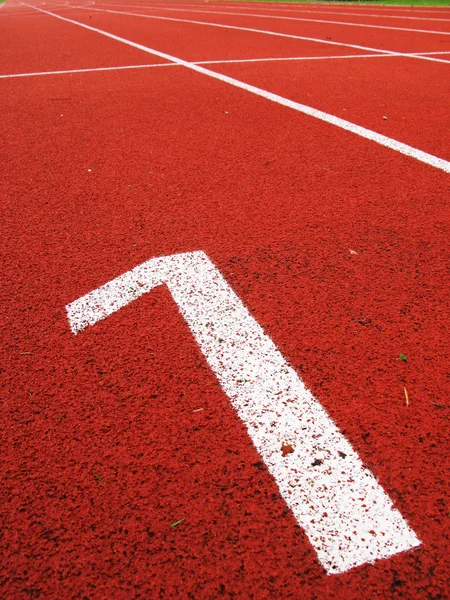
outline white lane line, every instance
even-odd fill
[[[350,55],[337,55],[319,56],[297,57],[287,57],[265,58],[239,59],[218,60],[206,61],[196,61],[192,64],[223,64],[263,62],[303,61],[347,59],[360,58],[385,58],[390,57],[390,55],[382,54],[354,54]]]
[[[358,55],[353,55],[318,56],[308,57],[287,57],[244,59],[214,60],[208,61],[196,61],[191,63],[196,65],[219,64],[248,63],[291,61],[326,60],[341,59],[366,58],[386,58],[391,56],[384,54],[366,54]],[[54,71],[36,72],[8,74],[0,75],[0,79],[4,79],[41,76],[67,74],[112,71],[135,69],[165,67],[175,67],[180,65],[172,63],[163,63],[106,67]]]
[[[224,64],[238,64],[268,62],[298,61],[331,60],[343,59],[374,58],[392,58],[392,55],[382,54],[353,54],[351,55],[317,56],[297,57],[286,57],[264,58],[242,59],[215,60],[203,61],[197,61],[190,63],[195,65]],[[112,71],[166,67],[175,67],[181,65],[174,63],[154,63],[152,64],[144,64],[120,66],[65,70],[7,74],[0,75],[0,79],[5,79],[30,77],[69,74]],[[450,54],[450,52],[433,52],[420,54]]]
[[[328,574],[338,574],[360,565],[420,546],[420,542],[389,498],[323,408],[306,388],[294,369],[286,362],[279,350],[253,317],[205,253],[194,252],[151,259],[66,306],[69,323],[75,334],[105,318],[159,285],[167,285],[205,358],[247,429],[253,442],[279,487],[281,494],[315,549],[319,559]]]
[[[150,19],[176,22],[227,29],[242,31],[292,39],[295,39],[314,42],[329,45],[354,48],[360,50],[382,54],[386,54],[398,56],[402,56],[436,62],[449,62],[444,60],[425,56],[413,55],[406,53],[397,52],[364,46],[327,40],[277,32],[266,30],[214,23],[160,16],[105,9],[99,9],[90,7],[85,9],[99,12],[137,17]],[[83,9],[82,5],[73,8]]]
[[[197,72],[269,100],[273,102],[333,125],[398,152],[441,170],[450,173],[450,162],[383,135],[317,109],[296,102],[241,81],[173,56],[134,42],[88,25],[36,7],[35,10],[41,11],[63,21],[68,22],[143,51],[183,66],[193,71]]]
[[[201,8],[208,7],[209,9],[220,8],[245,10],[262,10],[268,12],[285,12],[297,14],[309,13],[318,15],[327,14],[355,16],[366,18],[382,18],[403,19],[425,21],[450,21],[450,18],[445,18],[418,16],[410,16],[398,14],[378,14],[362,12],[355,12],[322,10],[318,10],[317,7],[313,10],[309,9],[304,5],[294,3],[286,4],[260,3],[254,2],[247,4],[241,2],[229,3],[211,4],[207,2],[192,3],[164,2],[160,3],[153,0],[152,5],[164,8],[168,6],[176,8],[182,7],[191,8]],[[130,8],[144,8],[148,4],[142,4],[138,5],[134,4],[126,5],[102,1],[98,2],[92,2],[91,5],[100,5],[107,4],[111,6],[127,6]],[[443,14],[450,15],[450,11],[439,11]],[[416,14],[419,12],[416,8],[413,12]],[[405,8],[401,12],[406,13]],[[354,9],[358,7],[353,6]]]
[[[419,17],[399,15],[386,15],[380,14],[337,11],[315,10],[305,9],[298,5],[292,8],[270,8],[266,5],[255,3],[251,6],[245,6],[239,2],[239,10],[261,10],[275,12],[287,12],[299,14],[307,13],[308,14],[326,14],[350,16],[354,16],[368,18],[384,18],[413,20],[424,21],[449,22],[450,18]],[[191,7],[198,8],[202,4],[181,4],[166,3],[158,5],[163,9],[170,5],[174,7]],[[111,6],[126,6],[129,8],[145,8],[149,5],[123,5],[106,3]],[[237,8],[236,4],[231,4],[220,3],[220,8]],[[95,2],[96,7],[101,3]]]
[[[412,6],[378,5],[377,7],[381,15],[381,10],[386,10],[397,14],[411,12],[415,14],[419,13],[436,14],[443,14],[448,15],[450,12],[447,8],[443,6],[441,7],[437,6],[425,8],[420,8],[417,6]],[[294,2],[277,3],[255,2],[247,2],[243,3],[239,2],[239,6],[243,7],[247,5],[249,9],[253,10],[255,6],[261,7],[265,7],[268,5],[276,7],[276,8],[270,10],[278,10],[278,7],[288,10],[294,10],[302,12],[305,5]],[[374,5],[369,6],[368,4],[366,5],[352,5],[352,9],[358,10],[361,15],[365,16],[368,14],[366,9],[372,9]],[[319,7],[329,8],[324,4],[316,4],[314,9],[319,9]],[[237,2],[230,5],[229,2],[227,7],[236,6]],[[205,3],[201,2],[196,4],[196,6],[201,6]],[[180,5],[188,5],[188,3],[179,2]],[[396,17],[396,15],[383,15],[386,16],[392,16]],[[161,5],[165,5],[166,3],[162,1]],[[220,6],[222,6],[222,2],[220,2]],[[216,7],[219,3],[215,3]],[[193,5],[191,2],[189,5]],[[322,12],[320,9],[318,12]]]
[[[240,63],[262,62],[285,61],[296,61],[319,60],[326,60],[364,58],[394,58],[398,55],[392,54],[374,54],[369,54],[336,55],[299,57],[288,57],[266,58],[244,59],[214,60],[216,61],[196,61],[192,64],[217,64]],[[446,55],[450,54],[450,51],[444,51],[442,52],[425,52],[411,53],[407,56],[411,57],[433,55]],[[402,58],[404,55],[400,55]]]
[[[110,67],[90,68],[84,69],[62,70],[39,72],[20,73],[0,75],[0,79],[4,79],[28,77],[69,74],[94,72],[113,71],[147,68],[162,67],[170,66],[171,67],[178,66],[174,63],[157,63],[155,64],[131,65]]]
[[[422,52],[417,52],[411,54],[415,55],[445,55],[450,54],[450,50],[445,50],[447,51],[437,51],[439,52],[434,51]]]
[[[242,13],[223,11],[208,11],[196,9],[174,8],[164,7],[164,8],[146,5],[141,8],[149,10],[184,12],[217,15],[223,15],[243,17],[263,18],[273,20],[280,20],[329,24],[335,25],[357,27],[400,31],[429,34],[436,34],[448,36],[450,32],[409,28],[389,26],[368,24],[339,21],[294,17],[270,15],[251,13],[242,14]]]

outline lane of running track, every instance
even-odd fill
[[[419,598],[443,593],[448,579],[446,525],[448,484],[442,450],[448,447],[448,357],[448,174],[338,129],[181,67],[2,80],[2,198],[4,363],[10,365],[3,377],[5,433],[3,471],[4,595],[83,596],[240,597],[320,597],[333,595]],[[159,288],[76,338],[70,333],[64,308],[67,303],[151,257],[200,249],[206,252],[343,431],[423,542],[421,548],[333,577],[326,576],[302,530],[296,524],[165,288]],[[61,23],[61,35],[74,37],[74,51],[102,52],[109,41]],[[126,46],[116,43],[113,56],[122,64],[128,62]],[[42,51],[40,71],[50,69],[55,58]],[[27,17],[19,31],[37,26]],[[405,406],[404,387],[409,390],[410,404]],[[104,29],[113,24],[105,15]],[[409,362],[397,360],[401,351]]]
[[[244,15],[238,16],[210,13],[202,14],[194,13],[183,15],[176,15],[171,13],[159,14],[155,11],[150,12],[146,9],[134,9],[128,11],[121,7],[117,12],[127,12],[137,14],[146,14],[146,18],[150,19],[152,13],[154,21],[158,17],[166,19],[214,23],[238,27],[271,31],[292,35],[301,35],[307,37],[316,37],[321,39],[371,47],[383,50],[387,49],[399,52],[415,52],[423,45],[423,51],[435,51],[448,50],[450,42],[448,31],[444,33],[424,33],[420,32],[380,30],[360,27],[346,27],[335,24],[302,22],[260,18]],[[91,7],[96,10],[101,10],[101,4]],[[104,10],[117,10],[104,8]]]
[[[283,3],[279,2],[274,3],[258,2],[239,2],[239,10],[252,12],[256,8],[262,11],[280,13],[286,12],[303,13],[326,13],[339,11],[338,14],[345,14],[350,10],[357,15],[371,14],[377,17],[396,17],[408,18],[412,16],[433,17],[433,16],[448,17],[449,9],[443,6],[400,6],[378,5],[373,10],[373,5],[349,5],[336,8],[336,5],[318,4],[307,4],[287,2]],[[212,2],[177,0],[170,2],[155,0],[133,0],[132,5],[151,5],[185,7],[205,7],[205,3],[209,9],[224,7],[231,8],[237,8],[236,2]],[[61,3],[54,2],[54,3],[47,2],[46,6],[55,5],[61,5]],[[114,4],[123,4],[123,0],[115,0]],[[69,4],[69,2],[64,2],[64,4]]]
[[[449,66],[417,63],[408,58],[391,58],[371,58],[289,62],[277,63],[272,62],[213,65],[214,70],[291,99],[345,119],[448,160],[450,156],[447,131],[449,122],[448,99],[450,88]]]
[[[269,62],[223,65],[208,65],[211,69],[309,106],[319,109],[398,140],[440,157],[449,158],[447,127],[448,118],[449,70],[450,65],[400,57],[375,57],[334,60],[291,62]],[[322,56],[328,51],[338,56],[342,49],[324,45],[251,34],[248,41],[244,33],[227,30],[216,30],[188,24],[157,22],[137,17],[87,12],[83,22],[99,29],[103,27],[116,35],[187,60],[201,60],[200,56],[213,57],[209,60],[233,60],[269,57]],[[259,45],[254,48],[253,41],[259,42],[268,40],[263,53]],[[324,54],[314,54],[318,50]]]
[[[279,21],[291,21],[300,24],[307,22],[329,22],[329,24],[338,23],[344,27],[356,27],[386,29],[394,30],[398,28],[402,29],[436,31],[444,33],[448,32],[448,21],[444,18],[440,20],[430,21],[425,18],[416,17],[409,22],[400,16],[389,17],[389,22],[379,22],[379,16],[367,16],[356,13],[339,13],[332,12],[323,14],[312,11],[290,14],[272,8],[266,9],[260,5],[243,11],[241,7],[225,5],[210,6],[203,3],[195,5],[175,4],[169,4],[160,5],[149,2],[143,3],[137,3],[109,2],[105,0],[91,4],[95,8],[107,8],[127,10],[142,9],[151,14],[155,11],[162,11],[168,15],[177,16],[181,18],[190,18],[186,15],[209,15],[213,14],[219,16],[244,16],[253,17],[255,21],[271,19],[273,24]]]
[[[361,54],[367,52],[357,48],[317,43],[313,41],[291,39],[223,28],[212,28],[198,25],[154,20],[122,14],[112,14],[95,11],[91,11],[87,8],[81,12],[76,9],[64,10],[59,13],[66,18],[72,18],[72,14],[81,21],[87,22],[94,27],[102,25],[114,33],[117,25],[126,24],[128,37],[139,43],[148,44],[163,51],[170,52],[175,55],[182,55],[187,60],[213,60],[258,57],[309,55]],[[180,38],[180,31],[184,32]]]
[[[307,6],[295,3],[284,4],[256,3],[239,3],[239,10],[245,13],[255,12],[269,14],[278,14],[287,16],[294,15],[331,15],[336,18],[344,20],[347,16],[358,17],[357,21],[362,23],[366,19],[373,23],[379,22],[383,23],[395,19],[402,23],[413,20],[420,21],[444,21],[449,19],[450,11],[443,6],[440,10],[430,6],[428,12],[425,7],[402,7],[399,12],[398,7],[394,7],[389,11],[390,6],[377,6],[374,12],[368,5],[355,5],[335,8],[331,5],[318,4]],[[187,2],[164,2],[164,7],[187,8],[204,8],[204,2],[191,3]],[[236,8],[236,3],[208,3],[208,8],[212,10],[216,8],[220,10],[224,8],[231,9]],[[159,2],[143,2],[135,4],[142,7],[151,5],[162,6]],[[113,4],[120,5],[119,0]],[[386,15],[385,10],[391,13]]]
[[[0,75],[71,69],[106,67],[135,64],[159,63],[166,62],[154,57],[150,60],[148,56],[130,47],[124,47],[119,56],[117,54],[117,44],[105,38],[99,39],[95,51],[92,52],[90,41],[92,37],[90,33],[81,30],[77,32],[72,25],[59,22],[45,14],[34,11],[33,15],[21,16],[12,15],[2,20],[2,51],[0,57]],[[18,31],[22,37],[23,43],[17,44]],[[5,6],[4,12],[8,11]]]
[[[292,3],[259,3],[252,2],[248,3],[239,3],[240,10],[254,11],[256,7],[260,10],[279,13],[284,12],[291,12],[300,13],[313,11],[317,13],[330,13],[330,5],[320,4],[307,5]],[[434,17],[448,17],[450,11],[447,7],[404,6],[400,7],[396,6],[383,6],[376,6],[375,14],[381,16],[401,16],[407,18],[411,16]],[[369,14],[374,14],[373,5],[352,5],[350,9],[360,15]],[[224,7],[231,8],[236,7],[236,3],[216,2],[208,2],[208,7]],[[187,2],[181,1],[168,4],[178,6],[204,6],[205,2]],[[169,3],[155,1],[150,3],[165,6]],[[346,13],[350,8],[350,6],[341,7]],[[145,1],[138,4],[145,5],[149,3]],[[333,13],[337,8],[333,5]]]

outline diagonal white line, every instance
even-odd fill
[[[178,22],[233,30],[244,31],[291,39],[296,39],[315,42],[328,45],[347,47],[363,50],[367,52],[372,52],[397,56],[402,56],[425,60],[435,62],[440,62],[447,63],[448,61],[436,58],[425,56],[413,55],[406,53],[397,52],[353,44],[332,41],[315,38],[265,30],[223,24],[166,17],[145,14],[111,10],[105,9],[98,9],[90,7],[85,9],[100,12],[130,16],[158,20]],[[77,6],[78,9],[84,9],[80,6]]]
[[[450,35],[450,32],[399,27],[384,25],[378,25],[370,24],[328,20],[276,15],[268,15],[253,13],[241,13],[225,11],[208,11],[195,9],[160,7],[146,5],[142,7],[148,10],[157,10],[182,12],[217,15],[261,18],[273,20],[280,20],[304,22],[318,23],[345,26],[390,30],[429,34]]]
[[[381,12],[383,9],[397,14],[385,14],[381,16],[390,16],[394,18],[403,13],[411,12],[415,14],[424,13],[429,14],[450,14],[446,6],[423,6],[389,5],[382,5],[376,8]],[[276,3],[263,0],[255,2],[251,1],[242,3],[239,0],[239,6],[244,8],[246,5],[248,10],[254,10],[255,5],[262,6],[267,10],[266,5],[277,7],[269,10],[278,11],[282,7],[287,11],[303,12],[303,7],[306,5],[289,0],[285,2]],[[370,16],[365,9],[372,9],[375,5],[362,4],[360,5],[351,5],[354,10],[358,9],[361,16]],[[232,7],[236,6],[236,2],[231,3],[224,3],[224,6]],[[329,8],[324,4],[315,4],[316,8]],[[188,3],[180,2],[179,5],[193,5],[193,3]],[[164,7],[167,3],[164,1],[160,3]],[[314,12],[326,12],[321,10],[317,10]],[[175,2],[169,2],[171,5]],[[222,7],[222,2],[219,3]],[[198,3],[194,5],[199,6]]]
[[[257,87],[186,61],[177,57],[159,51],[82,23],[39,8],[33,7],[37,10],[64,21],[94,32],[127,45],[183,66],[191,70],[228,84],[304,114],[311,116],[372,141],[429,165],[444,171],[450,173],[450,162],[373,131],[306,105],[301,104]]]
[[[295,5],[291,8],[287,8],[285,4],[281,7],[273,8],[259,3],[255,3],[251,6],[246,6],[239,2],[239,10],[255,10],[255,6],[259,10],[278,12],[288,12],[298,14],[327,14],[351,16],[355,16],[369,18],[389,18],[398,20],[401,19],[425,21],[448,22],[450,19],[445,18],[423,17],[419,16],[391,15],[380,14],[337,11],[313,10],[303,8],[304,5]],[[165,3],[160,5],[161,9],[166,9],[169,4],[178,7],[192,7],[197,8],[200,4],[182,4],[174,5],[173,3]],[[235,9],[237,5],[221,3],[219,8],[230,8]],[[134,6],[114,4],[114,6],[126,6],[129,8],[147,8],[149,5]],[[99,5],[96,1],[95,5]]]

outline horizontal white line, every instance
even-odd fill
[[[373,131],[306,105],[298,103],[278,95],[208,69],[202,66],[193,64],[179,58],[131,41],[113,34],[44,10],[36,8],[38,10],[61,20],[75,25],[151,54],[183,66],[191,70],[205,75],[271,101],[275,103],[292,109],[343,129],[361,137],[372,141],[441,170],[450,173],[450,162]]]
[[[277,62],[327,60],[374,58],[395,58],[395,55],[385,54],[353,54],[351,55],[311,56],[293,57],[258,58],[246,59],[212,60],[202,61],[194,61],[190,64],[200,65],[224,64],[231,64],[235,63],[239,64],[269,62]],[[122,66],[89,68],[83,69],[61,70],[37,72],[6,74],[0,75],[0,79],[4,79],[67,74],[98,72],[140,69],[163,67],[175,67],[181,65],[171,62],[166,63],[160,63],[129,65]],[[450,54],[450,50],[443,52],[413,53],[411,56],[425,55],[430,54]]]
[[[171,8],[167,7],[161,8],[145,4],[142,8],[146,10],[156,10],[194,13],[216,15],[262,18],[273,20],[281,20],[327,24],[356,27],[401,31],[428,34],[450,35],[450,32],[397,27],[384,25],[378,25],[327,20],[285,16],[250,13],[242,14],[242,13],[223,11],[208,11],[196,9],[176,8]],[[119,6],[127,6],[125,5],[116,5]]]
[[[265,58],[239,59],[218,60],[208,61],[196,61],[192,64],[222,64],[264,62],[302,61],[317,60],[331,60],[342,59],[365,58],[393,58],[389,55],[385,54],[354,54],[352,55],[338,55],[320,56],[298,57],[287,57]]]
[[[196,61],[191,63],[196,65],[215,64],[251,63],[268,62],[298,61],[321,60],[349,59],[360,58],[393,58],[389,55],[383,54],[364,54],[358,55],[353,55],[318,56],[306,57],[287,57],[265,58],[241,59],[218,60],[204,61]],[[88,68],[84,69],[62,70],[39,72],[7,74],[0,75],[0,79],[42,76],[53,75],[83,73],[124,70],[163,67],[173,67],[180,66],[172,62],[170,63],[160,63],[139,65],[131,65],[110,67]]]
[[[174,63],[154,63],[156,64],[132,65],[108,67],[90,68],[82,69],[62,70],[38,72],[21,73],[0,75],[0,79],[2,79],[42,76],[55,75],[70,74],[83,73],[96,72],[113,71],[135,69],[150,68],[157,67],[178,66]]]
[[[72,331],[76,333],[126,306],[159,285],[166,285],[193,335],[207,362],[246,428],[252,441],[278,486],[281,494],[315,549],[321,563],[328,574],[339,574],[357,566],[420,546],[420,542],[370,471],[362,462],[355,451],[321,405],[306,388],[295,370],[288,364],[271,338],[267,335],[204,252],[192,252],[151,259],[66,306],[67,314]]]
[[[137,17],[158,20],[178,22],[234,30],[243,31],[291,39],[295,39],[336,46],[354,48],[360,50],[382,54],[388,54],[398,56],[403,56],[435,62],[447,63],[448,61],[436,58],[426,56],[414,55],[358,45],[302,36],[252,28],[242,27],[224,24],[206,22],[175,18],[144,14],[110,10],[106,9],[98,9],[90,7],[85,10],[93,10],[99,12]],[[77,6],[78,10],[84,7]]]
[[[435,51],[421,52],[417,52],[411,54],[418,55],[443,55],[450,54],[450,50],[447,50],[443,51]]]
[[[299,57],[288,57],[266,58],[244,59],[215,60],[213,61],[196,61],[192,64],[216,64],[241,63],[283,61],[296,61],[319,60],[326,60],[364,58],[394,58],[398,57],[403,58],[404,54],[397,55],[393,53],[391,54],[377,54],[371,53],[369,54],[334,55]],[[410,53],[406,56],[414,57],[432,55],[445,55],[450,54],[450,51],[444,51],[442,52],[424,52]]]

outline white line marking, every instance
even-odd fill
[[[191,64],[199,65],[220,64],[273,62],[294,61],[326,60],[349,59],[372,58],[394,58],[388,54],[354,54],[350,55],[307,56],[299,57],[285,57],[263,58],[196,61]],[[56,75],[82,73],[124,70],[147,68],[168,67],[181,66],[175,63],[155,63],[153,64],[144,64],[80,69],[22,73],[6,74],[0,75],[0,79]],[[442,52],[414,53],[411,55],[445,55],[450,54],[450,51]]]
[[[215,64],[225,64],[242,63],[292,61],[326,60],[339,59],[368,58],[387,58],[391,55],[382,54],[378,55],[374,54],[368,54],[358,55],[353,55],[318,56],[306,57],[286,57],[266,58],[244,59],[217,60],[207,61],[196,61],[191,63],[196,65]],[[105,67],[81,69],[52,71],[8,74],[0,75],[0,79],[54,75],[95,72],[124,70],[146,68],[169,67],[181,66],[175,63],[158,63],[156,64],[130,65],[125,66]]]
[[[264,62],[287,61],[327,60],[365,58],[395,58],[398,56],[394,54],[377,54],[371,53],[369,54],[335,55],[316,56],[298,57],[287,57],[265,58],[243,59],[214,60],[212,61],[196,61],[191,64],[220,64],[241,63]],[[407,56],[411,57],[433,55],[446,55],[450,54],[450,51],[443,51],[441,52],[425,52],[411,53]],[[403,53],[400,57],[404,57]],[[444,62],[450,62],[450,61],[441,61]]]
[[[358,58],[385,58],[391,56],[384,54],[353,54],[351,55],[337,55],[319,56],[297,57],[287,57],[265,58],[239,59],[218,60],[208,61],[196,61],[192,64],[223,64],[263,62],[272,62],[295,61],[324,60],[349,59]]]
[[[161,67],[172,67],[179,66],[174,63],[159,63],[155,64],[149,64],[108,67],[92,68],[83,69],[63,70],[40,72],[21,73],[0,75],[0,79],[41,76],[66,74],[85,73],[94,72],[113,71],[135,69]]]
[[[431,57],[391,51],[369,47],[353,44],[332,41],[296,35],[244,27],[222,24],[159,16],[146,14],[117,11],[106,9],[99,9],[91,7],[85,9],[99,12],[130,16],[150,19],[185,23],[227,29],[242,31],[292,39],[296,39],[329,45],[347,47],[353,48],[370,52],[415,58],[435,62],[449,62],[447,61]],[[73,8],[83,9],[82,5]],[[57,16],[53,13],[48,13],[54,16]]]
[[[303,104],[298,103],[283,97],[235,79],[181,59],[120,37],[113,34],[41,9],[35,7],[35,10],[41,11],[63,21],[68,22],[83,28],[97,33],[143,51],[183,66],[189,69],[244,90],[283,106],[290,108],[298,112],[311,116],[372,141],[441,170],[450,173],[450,162],[412,147],[408,145],[340,118]]]
[[[282,496],[309,538],[327,574],[342,573],[354,567],[416,547],[421,544],[371,473],[362,463],[353,449],[323,408],[306,388],[301,380],[206,255],[201,251],[152,259],[66,306],[69,323],[75,334],[105,318],[159,285],[167,285],[207,361],[246,427],[253,442],[279,487]]]
[[[242,13],[223,11],[208,11],[196,9],[158,7],[146,5],[141,7],[148,10],[172,11],[216,15],[262,18],[267,19],[317,23],[356,27],[390,30],[430,34],[436,34],[448,36],[450,32],[409,28],[358,23],[307,18],[282,16],[276,15],[268,15],[252,13]]]
[[[378,5],[377,8],[381,15],[381,9],[398,13],[396,14],[411,12],[415,14],[424,12],[428,14],[449,14],[448,8],[435,6],[426,8],[420,8],[417,6],[412,6]],[[279,7],[300,12],[303,12],[303,8],[308,5],[294,2],[275,3],[257,2],[251,2],[241,3],[239,0],[239,7],[247,5],[249,10],[253,10],[255,5],[260,7],[273,6],[277,6],[273,10],[279,10]],[[366,9],[370,9],[374,8],[374,5],[352,5],[352,9],[358,9],[361,15],[364,16],[368,15]],[[315,4],[315,9],[324,8],[328,8],[329,5],[321,4]],[[227,7],[236,6],[237,2],[231,4],[227,4]],[[161,2],[162,7],[166,5],[166,2]],[[180,3],[180,5],[189,5],[186,3]],[[383,15],[396,17],[398,15]],[[344,6],[341,2],[339,6]],[[318,12],[322,12],[322,10],[318,10]],[[204,4],[201,1],[200,5]],[[219,3],[222,7],[222,2]]]
[[[278,12],[293,12],[297,14],[309,13],[314,14],[329,14],[351,16],[356,16],[366,18],[381,18],[402,19],[424,21],[448,22],[450,19],[445,18],[423,17],[418,17],[399,15],[391,15],[375,14],[338,11],[314,10],[304,9],[302,6],[296,5],[291,8],[270,8],[266,5],[255,3],[251,6],[245,6],[239,2],[239,10],[255,10],[255,6],[259,10]],[[159,6],[160,10],[165,10],[168,5],[176,7],[193,7],[198,8],[202,4],[182,4],[164,3]],[[151,5],[123,5],[106,3],[107,6],[125,6],[128,8],[146,8]],[[231,4],[220,3],[220,8],[237,8],[236,4]],[[96,7],[105,5],[95,2]],[[152,6],[156,9],[156,4]]]

